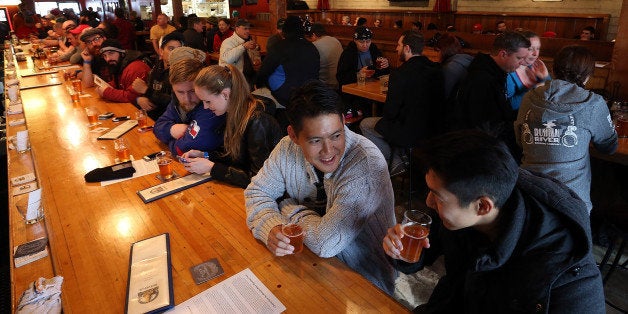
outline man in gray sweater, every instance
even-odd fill
[[[304,228],[304,244],[319,257],[336,257],[386,292],[392,294],[397,273],[387,259],[381,243],[387,229],[395,224],[393,191],[385,159],[377,147],[370,141],[345,127],[339,96],[322,82],[313,81],[299,88],[292,96],[288,110],[290,125],[288,129],[289,136],[282,139],[244,192],[247,211],[247,225],[252,230],[253,236],[263,242],[274,255],[281,256],[291,254],[295,251],[288,238],[281,233],[281,225],[296,222]]]

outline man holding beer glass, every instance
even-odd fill
[[[414,312],[475,313],[527,313],[531,312],[556,313],[605,313],[605,307],[601,276],[591,252],[592,244],[588,212],[584,203],[564,185],[556,180],[520,169],[505,144],[483,132],[467,130],[443,135],[435,138],[422,148],[422,155],[427,171],[425,177],[429,192],[425,204],[436,210],[444,228],[434,222],[428,240],[423,240],[424,255],[415,264],[396,260],[396,268],[406,273],[414,272],[431,263],[442,253],[445,257],[446,275],[440,279],[427,303],[416,308]],[[389,229],[383,241],[384,251],[391,257],[399,260],[405,255],[402,240],[405,236],[402,224]]]
[[[288,236],[294,235],[282,231],[282,225],[297,224],[303,229],[303,244],[320,257],[336,257],[389,294],[393,293],[396,273],[381,247],[381,239],[385,236],[387,228],[394,226],[394,196],[385,160],[375,145],[362,136],[352,132],[344,125],[343,108],[337,93],[317,79],[298,88],[292,96],[287,111],[290,124],[288,131],[289,136],[282,139],[244,192],[247,211],[247,224],[256,238],[263,242],[272,253],[278,256],[294,254],[300,249],[301,240],[295,236],[293,242]]]

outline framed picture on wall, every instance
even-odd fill
[[[229,5],[230,7],[234,7],[238,6],[236,7],[242,6],[243,2],[242,0],[229,0]]]
[[[258,2],[258,0],[246,0],[246,3],[247,5],[252,4],[257,4]]]

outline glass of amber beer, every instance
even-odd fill
[[[174,175],[173,168],[172,164],[173,162],[172,156],[170,152],[162,151],[161,152],[157,154],[157,162],[159,169],[160,174],[160,178],[164,181],[172,179]]]
[[[116,159],[120,162],[125,162],[130,160],[130,151],[128,142],[123,138],[119,138],[115,140],[114,141],[114,147],[116,154]]]
[[[81,79],[76,79],[72,80],[72,85],[76,91],[80,94],[82,94],[82,83]]]
[[[432,220],[430,216],[419,210],[407,210],[404,214],[404,218],[402,222],[403,237],[400,239],[403,247],[400,254],[401,260],[411,263],[419,262],[423,246],[423,240],[429,235],[430,227]]]
[[[94,107],[87,107],[85,109],[89,124],[88,126],[92,127],[101,124],[98,120],[99,111]],[[78,93],[74,93],[74,97],[75,97],[79,94]]]
[[[138,122],[138,132],[144,132],[146,127],[147,127],[148,118],[147,113],[145,109],[139,109],[136,113],[135,115],[136,119]]]
[[[300,225],[291,223],[292,224],[286,224],[282,226],[282,233],[290,239],[290,243],[294,248],[294,253],[300,253],[303,249],[303,245],[304,233],[303,229]]]

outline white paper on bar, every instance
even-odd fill
[[[12,86],[11,86],[7,89],[8,97],[11,101],[17,101],[19,97],[19,86],[15,85],[14,85]]]
[[[21,130],[23,131],[18,131],[16,134],[16,148],[18,152],[23,152],[27,150],[28,148],[28,130]]]
[[[111,88],[112,86],[105,81],[99,76],[95,74],[93,75],[94,79],[94,83],[100,87],[103,88]]]
[[[218,284],[185,301],[165,313],[172,314],[219,313],[264,313],[266,314],[281,313],[287,309],[279,300],[259,279],[251,270],[247,268]]]
[[[105,181],[101,181],[101,186],[105,186],[117,183],[135,178],[154,173],[159,172],[159,168],[156,160],[154,160],[147,162],[142,159],[140,160],[132,160],[132,164],[136,171],[132,177],[125,178]]]
[[[39,215],[39,209],[41,206],[41,189],[37,189],[29,193],[28,198],[28,204],[26,214],[26,218],[25,216],[26,221],[38,219]]]

